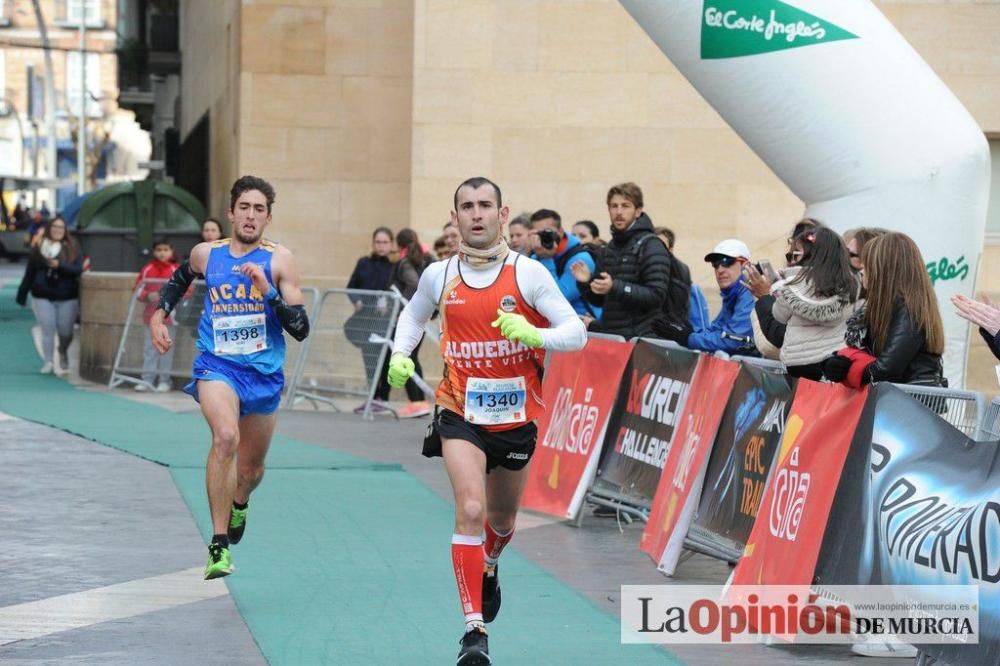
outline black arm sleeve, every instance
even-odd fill
[[[194,272],[190,265],[189,260],[185,260],[178,269],[174,271],[167,283],[159,290],[160,302],[158,308],[164,310],[167,314],[171,313],[177,303],[186,292],[189,287],[194,280],[202,276]]]
[[[309,334],[309,320],[304,305],[288,305],[275,290],[274,296],[267,301],[277,317],[283,329],[291,335],[296,341],[303,341]]]
[[[981,327],[979,329],[980,334],[994,356],[1000,359],[1000,332],[995,336],[992,335],[985,329]]]
[[[774,318],[772,310],[774,304],[775,298],[768,294],[758,299],[755,305],[755,310],[757,314],[760,327],[766,339],[774,346],[779,348],[783,345],[786,329],[786,325],[779,322]]]

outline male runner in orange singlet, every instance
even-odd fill
[[[445,361],[444,376],[436,394],[437,409],[431,434],[425,443],[424,456],[442,455],[455,496],[456,516],[451,548],[455,574],[466,624],[457,666],[480,666],[490,664],[485,623],[493,621],[500,607],[497,559],[511,538],[537,434],[536,420],[542,412],[542,369],[545,350],[575,351],[586,345],[586,329],[543,264],[510,251],[502,236],[509,214],[497,185],[485,178],[470,178],[456,189],[452,219],[462,236],[458,256],[430,265],[423,274],[416,294],[400,315],[389,372],[390,384],[399,388],[414,373],[410,356],[435,308],[441,311],[442,329],[441,348]]]

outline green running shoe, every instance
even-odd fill
[[[231,506],[229,525],[227,531],[228,538],[231,545],[235,545],[239,543],[242,538],[246,524],[246,519],[248,512],[248,507],[241,510]]]
[[[208,546],[209,554],[209,558],[206,566],[205,575],[205,579],[209,580],[226,576],[232,573],[234,569],[232,563],[229,549],[214,543]]]

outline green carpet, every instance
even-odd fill
[[[295,666],[318,664],[453,664],[462,624],[450,558],[453,508],[398,466],[384,465],[277,436],[269,454],[266,480],[254,495],[246,537],[232,552],[238,572],[225,581],[259,648],[271,664]],[[198,414],[181,414],[110,395],[77,389],[56,377],[38,375],[39,360],[30,337],[31,313],[13,306],[13,291],[0,289],[0,411],[66,431],[170,467],[172,476],[207,541],[211,532],[203,472],[209,432]],[[491,654],[497,664],[597,665],[623,663],[643,665],[680,663],[665,652],[650,646],[620,645],[618,618],[607,614],[510,547],[503,556],[504,609],[491,628]]]
[[[459,602],[450,560],[452,507],[404,471],[353,470],[272,471],[254,496],[245,539],[232,550],[236,573],[226,579],[237,604],[265,656],[273,664],[453,664],[462,628]],[[512,549],[505,550],[502,567],[504,602],[500,616],[490,625],[491,655],[497,664],[595,665],[680,663],[654,647],[620,644],[619,622]],[[171,470],[206,539],[211,531],[202,473],[195,469]]]

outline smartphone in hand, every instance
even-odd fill
[[[780,278],[769,260],[764,259],[758,263],[761,271],[768,279],[771,283],[777,282]]]

